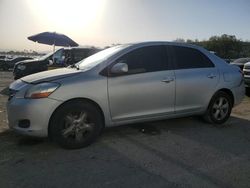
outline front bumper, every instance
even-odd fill
[[[54,111],[62,102],[63,101],[60,101],[48,98],[40,99],[31,99],[17,98],[13,97],[7,104],[7,109],[9,125],[10,128],[21,134],[38,137],[44,137],[48,136],[48,128],[49,120],[51,116]],[[27,128],[21,128],[18,123],[22,120],[29,120],[31,125]]]

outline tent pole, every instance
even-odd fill
[[[54,60],[55,47],[55,43],[54,41],[53,48],[53,54],[52,58],[53,64],[55,63]]]

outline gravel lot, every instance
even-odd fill
[[[38,140],[17,135],[8,129],[7,122],[5,105],[7,98],[0,95],[0,187],[6,188],[11,187],[72,187],[84,187],[88,188],[95,187],[144,187],[199,187],[222,187],[226,188],[235,187],[250,187],[250,98],[246,97],[242,103],[234,109],[231,118],[227,123],[228,127],[224,128],[216,128],[208,124],[204,123],[197,118],[184,118],[144,124],[139,124],[106,129],[98,141],[89,147],[77,150],[65,150],[52,143],[47,139]],[[12,81],[12,74],[9,72],[0,72],[0,91]]]

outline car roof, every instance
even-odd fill
[[[250,61],[250,57],[245,57],[247,58],[241,58],[237,59],[232,62],[234,64],[242,64],[246,63]]]
[[[199,49],[204,49],[203,47],[196,45],[188,43],[173,42],[165,41],[147,41],[145,42],[128,43],[123,45],[134,46],[139,46],[137,47],[143,46],[158,45],[166,45],[179,46],[192,48]]]

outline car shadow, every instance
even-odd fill
[[[177,134],[183,137],[186,137],[190,139],[196,140],[197,142],[204,143],[211,145],[215,147],[221,147],[221,149],[230,151],[235,152],[246,151],[250,144],[250,121],[241,118],[235,117],[231,117],[227,123],[222,127],[217,127],[210,124],[205,123],[198,118],[194,117],[190,117],[186,118],[182,118],[159,121],[143,123],[132,124],[114,127],[109,127],[105,128],[99,140],[115,138],[117,135],[130,136],[135,136],[142,135],[145,137],[155,136],[156,137],[164,132]],[[53,144],[48,138],[38,138],[20,135],[9,129],[5,129],[7,130],[0,132],[0,140],[8,141],[19,146],[31,146],[42,144]],[[234,150],[230,149],[235,142],[236,147]],[[240,148],[236,143],[241,143],[242,145]],[[0,145],[4,144],[2,141]],[[96,143],[98,146],[98,141]]]
[[[33,146],[37,147],[39,145],[49,145],[50,143],[49,139],[47,138],[39,138],[26,136],[20,135],[9,129],[5,129],[4,131],[0,132],[0,150],[1,148],[3,153],[5,151],[3,150],[13,149],[17,150],[22,149],[25,147],[28,148],[32,148]]]
[[[231,116],[229,120],[223,126],[219,127],[214,125],[203,122],[200,118],[196,117],[180,118],[154,122],[145,123],[137,124],[133,124],[125,126],[106,128],[104,132],[102,137],[108,139],[114,135],[118,135],[118,137],[128,137],[132,138],[140,135],[149,140],[151,136],[158,137],[162,134],[167,135],[166,133],[170,133],[187,139],[192,140],[197,143],[203,144],[207,146],[213,147],[221,151],[225,152],[229,152],[233,154],[239,155],[244,154],[250,154],[250,121],[239,117]]]
[[[232,156],[240,156],[237,159],[243,158],[243,162],[250,153],[250,121],[236,117],[231,117],[224,128],[217,128],[212,125],[204,123],[195,117],[188,117],[154,122],[142,123],[116,127],[106,128],[100,138],[95,143],[88,147],[83,149],[66,151],[47,139],[40,139],[21,136],[8,129],[0,133],[0,166],[5,167],[8,171],[27,168],[30,169],[44,167],[49,171],[52,164],[58,172],[61,170],[66,173],[67,168],[71,168],[79,169],[79,164],[84,165],[83,171],[86,172],[85,168],[96,169],[90,172],[94,175],[96,170],[101,171],[98,173],[117,172],[117,177],[122,171],[130,179],[129,175],[132,169],[137,169],[143,177],[149,177],[160,178],[159,181],[166,182],[171,184],[173,175],[164,173],[169,169],[182,172],[177,176],[182,176],[186,178],[192,176],[201,181],[207,182],[210,185],[214,185],[220,187],[232,187],[228,181],[219,178],[211,172],[201,169],[205,164],[209,164],[209,168],[221,162],[226,162],[222,159],[232,160]],[[123,182],[123,178],[113,184],[117,185]],[[178,178],[173,183],[177,185],[180,182]],[[208,156],[205,163],[203,156]],[[193,184],[196,180],[190,180]],[[225,168],[223,165],[220,170]]]

